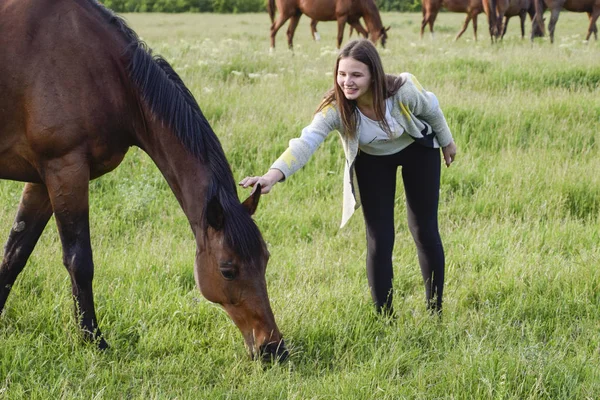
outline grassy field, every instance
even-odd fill
[[[239,331],[220,308],[204,300],[195,286],[192,272],[195,244],[187,221],[158,170],[144,153],[133,148],[117,170],[93,182],[91,189],[91,225],[96,269],[94,285],[99,322],[112,349],[103,354],[80,342],[72,310],[70,282],[62,263],[57,230],[52,220],[17,283],[0,318],[0,399],[437,399],[589,399],[600,397],[600,161],[600,42],[583,43],[588,24],[586,14],[561,13],[554,42],[521,40],[515,18],[503,43],[491,46],[482,16],[478,42],[473,41],[471,27],[458,43],[452,40],[462,23],[463,14],[439,14],[435,38],[419,39],[420,14],[383,13],[384,24],[390,26],[388,47],[380,52],[388,73],[411,72],[439,98],[460,151],[456,163],[442,172],[440,224],[447,257],[445,312],[442,320],[431,319],[424,309],[424,293],[414,247],[406,225],[403,192],[397,192],[395,264],[396,322],[381,320],[373,311],[364,269],[364,225],[359,211],[344,229],[340,229],[343,153],[336,134],[332,134],[303,170],[262,199],[256,218],[272,254],[266,276],[276,320],[293,353],[288,363],[267,368],[248,359]],[[267,13],[248,15],[125,15],[127,21],[152,48],[171,62],[191,90],[221,140],[236,178],[263,173],[309,120],[324,91],[332,84],[336,23],[320,23],[321,43],[312,42],[306,16],[297,29],[294,54],[287,49],[284,29],[279,32],[276,52],[269,53]],[[20,197],[21,183],[0,183],[1,242],[5,242]]]

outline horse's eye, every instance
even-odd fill
[[[234,280],[238,275],[238,269],[230,263],[222,263],[220,267],[220,272],[224,279],[228,280],[229,281]]]

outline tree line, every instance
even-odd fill
[[[265,0],[100,0],[104,5],[116,12],[157,12],[172,13],[195,12],[234,13],[261,12],[266,11],[266,4]],[[420,11],[421,4],[421,0],[376,0],[380,11],[398,11],[403,12],[416,11]]]

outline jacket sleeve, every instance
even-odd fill
[[[405,73],[406,82],[403,86],[401,107],[405,106],[404,102],[414,116],[430,125],[441,147],[444,147],[452,142],[452,135],[444,115],[440,107],[437,97],[432,93],[424,89],[414,75]]]
[[[278,169],[283,172],[284,177],[282,181],[286,179],[306,164],[308,160],[331,132],[339,129],[339,116],[337,110],[332,106],[327,106],[326,108],[316,113],[313,118],[312,123],[303,129],[300,137],[289,140],[289,146],[279,158],[272,164],[271,169]]]

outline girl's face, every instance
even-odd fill
[[[357,100],[365,95],[371,96],[371,85],[372,81],[371,74],[367,65],[351,57],[341,58],[338,65],[337,83],[348,100]]]

